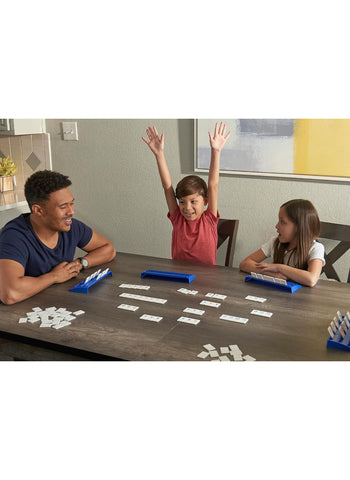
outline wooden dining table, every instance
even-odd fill
[[[91,286],[86,294],[68,291],[97,269],[91,269],[80,272],[79,276],[65,283],[54,285],[26,300],[14,305],[0,305],[0,360],[118,360],[141,361],[212,361],[212,357],[198,358],[199,353],[207,350],[204,346],[210,344],[220,353],[221,348],[236,345],[242,353],[259,361],[344,361],[350,359],[350,352],[333,348],[327,348],[328,333],[327,328],[338,310],[343,314],[350,310],[350,284],[321,279],[314,288],[303,287],[293,293],[268,286],[245,282],[246,274],[235,268],[200,264],[119,252],[114,261],[100,267],[110,269],[112,273]],[[19,323],[19,319],[24,317],[36,306],[44,310],[53,306],[71,311],[84,310],[84,314],[78,316],[67,326],[61,329],[41,328],[39,323]],[[149,270],[195,275],[191,283],[165,278],[140,277],[143,272]],[[164,303],[124,297],[124,293],[166,300]],[[247,319],[246,324],[220,319],[222,314]],[[197,324],[182,323],[177,320],[183,316],[200,320]],[[162,317],[159,322],[140,319],[143,314]],[[270,317],[252,315],[253,309],[273,313]],[[186,308],[204,310],[203,315],[184,313]],[[118,308],[122,303],[139,307],[135,311]],[[247,299],[247,296],[262,297],[267,300],[262,303]],[[207,298],[208,293],[224,295],[224,299]],[[204,300],[219,303],[217,307],[200,304]],[[147,286],[148,290],[130,288],[130,285]],[[181,288],[198,292],[194,294],[181,293]],[[229,360],[234,361],[232,356],[228,355]]]

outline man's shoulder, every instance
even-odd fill
[[[0,258],[14,260],[25,266],[26,259],[29,251],[31,250],[33,239],[32,228],[29,219],[29,213],[27,216],[21,215],[10,221],[3,227],[0,236]]]
[[[72,225],[76,226],[81,225],[82,225],[86,226],[87,225],[83,222],[74,217],[72,219]]]
[[[75,232],[89,230],[92,228],[82,221],[77,219],[73,217],[72,219],[72,223],[70,232]]]
[[[29,213],[27,214],[22,214],[6,223],[1,232],[3,234],[7,232],[9,233],[12,232],[22,233],[25,234],[30,230]]]
[[[71,229],[67,232],[63,232],[63,235],[67,238],[72,242],[77,242],[78,245],[81,246],[80,244],[85,245],[90,241],[92,236],[93,232],[92,228],[83,222],[75,218],[72,218],[72,222]]]

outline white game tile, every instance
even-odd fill
[[[197,356],[197,357],[205,359],[206,358],[209,356],[209,352],[205,351],[200,352]]]
[[[183,310],[183,312],[188,313],[199,315],[203,315],[205,312],[205,310],[196,309],[187,307]]]
[[[58,329],[59,329],[69,325],[71,325],[71,323],[67,321],[61,321],[59,324],[51,326],[53,327],[51,328]]]
[[[131,311],[135,311],[139,309],[139,307],[137,306],[125,304],[120,304],[117,308],[126,310]]]
[[[253,357],[249,355],[246,355],[242,358],[246,361],[255,361],[257,360]]]
[[[251,301],[253,301],[262,303],[266,301],[266,298],[253,296],[251,295],[249,295],[244,298]]]
[[[210,298],[214,298],[224,300],[228,297],[225,295],[213,293],[208,292],[205,296]]]
[[[274,314],[271,312],[256,310],[255,309],[250,312],[250,313],[254,315],[265,317],[270,317]]]
[[[208,306],[216,308],[219,308],[221,305],[221,303],[206,301],[207,300],[203,300],[199,303],[202,305]]]
[[[229,353],[229,348],[227,347],[220,347],[220,352],[223,354]]]
[[[32,316],[28,318],[28,322],[31,323],[35,323],[41,320],[40,319],[39,317],[34,317]]]
[[[135,289],[144,290],[149,290],[150,288],[150,286],[145,285],[127,284],[122,284],[118,286],[121,288]]]
[[[136,295],[127,293],[123,293],[119,296],[122,297],[137,300],[149,302],[158,303],[163,304],[167,302],[167,301],[168,300],[159,298],[144,296],[140,295]]]
[[[163,317],[151,315],[145,314],[144,314],[140,317],[140,319],[156,322],[162,321]]]
[[[238,346],[239,345],[234,344],[236,345],[229,345],[229,347],[232,352],[236,352],[237,353],[242,354],[242,352]]]
[[[237,317],[224,314],[219,317],[220,319],[234,322],[239,323],[246,324],[248,321],[248,319],[246,318]]]
[[[182,316],[177,319],[178,323],[179,322],[191,324],[196,325],[199,323],[200,323],[200,321],[199,319],[195,319],[187,317]]]
[[[214,346],[210,344],[205,344],[207,345],[203,345],[204,348],[209,351],[211,350],[215,350],[215,347]]]

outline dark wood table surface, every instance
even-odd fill
[[[109,267],[113,273],[91,287],[88,294],[69,292],[70,288],[97,269],[87,270],[76,278],[63,284],[54,285],[33,297],[15,305],[0,305],[0,332],[4,335],[10,335],[18,341],[35,341],[48,348],[60,347],[70,349],[90,358],[163,361],[168,360],[187,361],[200,360],[196,357],[203,349],[203,345],[209,343],[218,349],[236,343],[245,355],[249,355],[261,361],[307,361],[350,360],[350,352],[325,347],[328,336],[327,327],[339,309],[343,314],[350,310],[350,284],[322,280],[313,288],[303,287],[293,294],[273,288],[244,282],[246,274],[232,268],[190,263],[123,253],[118,253],[114,261],[101,267]],[[40,322],[19,324],[18,320],[35,307],[47,308],[51,306],[64,307],[72,311],[83,309],[85,314],[73,320],[72,325],[57,330],[39,327]],[[141,278],[141,272],[149,269],[196,274],[196,278],[190,284],[157,279]],[[208,292],[227,295],[226,300],[213,300],[222,304],[219,308],[199,305]],[[152,303],[120,297],[120,293],[129,293],[167,299],[165,304]],[[247,324],[240,324],[218,319],[222,313],[250,319]],[[118,287],[123,283],[150,285],[150,290],[133,290]],[[198,325],[184,324],[176,321],[181,315],[201,319]],[[138,317],[145,313],[164,317],[159,323],[142,320]],[[185,306],[205,310],[204,316],[182,313]],[[249,314],[254,309],[273,312],[272,317],[266,318]],[[122,303],[140,306],[136,313],[116,308]],[[258,303],[244,299],[248,295],[263,297],[267,299],[265,303]],[[199,291],[195,296],[182,294],[177,291],[181,287]]]

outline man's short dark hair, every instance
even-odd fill
[[[49,200],[50,194],[59,190],[69,187],[72,183],[68,177],[58,172],[47,170],[43,170],[33,173],[27,180],[24,187],[25,196],[31,211],[34,204],[44,203]]]

